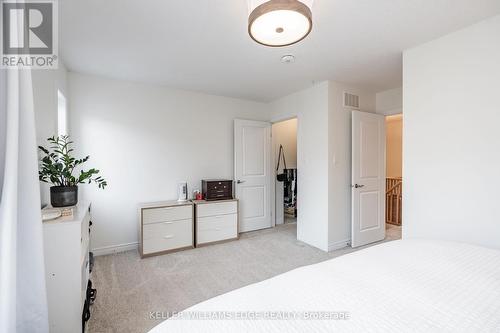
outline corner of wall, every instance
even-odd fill
[[[301,192],[300,206],[298,210],[297,239],[325,251],[328,251],[328,122],[328,105],[329,81],[323,81],[308,88],[279,99],[271,103],[272,121],[278,121],[294,117],[298,118],[297,131],[297,166],[299,174],[298,181],[298,187]]]
[[[392,115],[399,114],[403,112],[403,96],[402,87],[392,89],[383,91],[376,93],[376,113],[384,115]]]

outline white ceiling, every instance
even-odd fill
[[[269,101],[309,86],[312,82],[329,79],[357,84],[376,91],[398,87],[401,83],[402,51],[500,13],[500,0],[315,0],[313,11],[314,26],[311,35],[299,44],[283,48],[270,48],[255,44],[247,34],[247,1],[242,0],[60,0],[60,45],[62,58],[70,70],[121,79],[162,84],[172,87],[221,95],[263,101]],[[294,53],[297,62],[291,64],[280,64],[280,56]]]

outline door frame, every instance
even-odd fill
[[[236,166],[236,148],[234,144],[236,140],[236,123],[239,121],[257,122],[264,123],[268,123],[271,125],[270,130],[269,150],[269,154],[272,154],[272,122],[264,120],[259,120],[239,118],[234,118],[233,121],[233,169],[234,191],[234,197],[236,198],[237,175],[236,174],[237,167]],[[271,204],[275,201],[274,196],[274,190],[273,175],[274,175],[272,163],[273,163],[273,158],[268,158],[267,169],[268,179],[267,181],[270,187],[270,194],[268,200],[268,207],[269,205],[271,224],[270,222],[269,228],[273,228],[275,225],[274,210],[274,206]],[[238,216],[240,222],[244,218],[240,216],[241,212],[239,209]],[[237,233],[240,233],[239,229]],[[239,205],[241,208],[241,203]]]
[[[277,163],[276,154],[277,152],[275,148],[274,142],[274,138],[271,137],[271,150],[273,155],[272,162],[273,160],[272,171],[273,176],[272,181],[271,193],[272,203],[271,210],[272,228],[276,227],[276,190],[275,181],[277,174],[275,168]],[[297,165],[298,163],[299,149],[298,139],[299,127],[300,126],[299,117],[296,115],[290,115],[286,116],[277,118],[273,118],[271,122],[271,126],[278,123],[293,119],[297,119],[297,134],[296,132],[297,140]],[[297,215],[297,225],[299,220]],[[272,126],[271,128],[271,134],[272,136]],[[297,168],[298,169],[298,164]]]

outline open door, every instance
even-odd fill
[[[236,198],[240,200],[239,225],[239,232],[244,232],[272,227],[271,212],[271,180],[272,176],[271,161],[271,124],[266,122],[235,119],[234,124],[234,149],[235,177],[236,183],[235,190]]]
[[[352,247],[356,247],[382,240],[385,236],[385,175],[386,171],[385,164],[385,120],[384,116],[365,112],[353,111],[352,116],[352,243]]]

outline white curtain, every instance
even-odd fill
[[[0,332],[16,332],[20,333],[49,332],[43,249],[43,235],[40,206],[40,194],[38,176],[38,168],[31,73],[28,69],[9,69],[0,71],[0,242]]]

